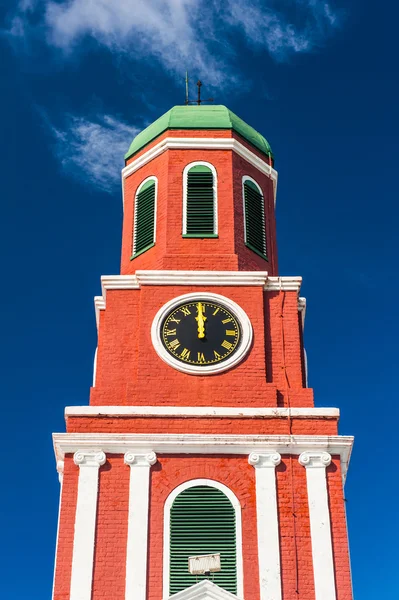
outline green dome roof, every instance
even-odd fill
[[[226,107],[222,105],[189,105],[187,106],[175,106],[159,118],[136,136],[132,142],[128,151],[125,157],[126,160],[168,129],[231,129],[235,131],[264,154],[273,156],[270,145],[265,138]]]

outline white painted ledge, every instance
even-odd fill
[[[65,417],[99,417],[103,416],[112,417],[185,417],[210,418],[214,417],[239,418],[302,418],[306,419],[313,418],[339,418],[340,412],[338,408],[291,408],[269,407],[264,408],[230,407],[152,406],[71,406],[65,408]]]
[[[299,458],[299,463],[306,468],[306,472],[309,512],[311,536],[313,568],[315,591],[315,600],[336,600],[335,579],[329,507],[326,473],[326,468],[331,462],[331,455],[327,452],[304,451]]]
[[[110,454],[123,454],[128,451],[143,454],[156,451],[157,455],[168,453],[185,454],[225,454],[248,455],[252,452],[260,453],[277,452],[283,455],[289,454],[298,455],[306,451],[328,452],[332,455],[339,455],[341,460],[341,467],[344,478],[349,463],[353,440],[352,436],[285,435],[225,435],[191,434],[106,434],[54,433],[53,438],[56,460],[63,460],[66,453],[74,453],[77,449],[96,450],[100,449]]]
[[[259,577],[260,593],[260,600],[281,600],[282,594],[279,530],[276,483],[275,468],[281,463],[281,456],[278,452],[266,453],[258,453],[254,452],[249,455],[248,462],[255,468],[256,486],[256,499],[257,521]]]

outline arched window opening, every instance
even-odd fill
[[[264,197],[261,189],[252,179],[245,177],[243,181],[244,220],[244,234],[246,246],[258,254],[263,258],[267,260],[266,231]]]
[[[175,499],[170,510],[170,553],[169,594],[172,595],[193,585],[207,577],[192,575],[188,572],[188,557],[192,556],[216,553],[221,553],[221,571],[212,575],[213,582],[231,593],[237,594],[237,542],[236,511],[228,497],[219,489],[206,485],[197,485],[184,490]]]
[[[216,172],[212,165],[201,163],[196,163],[187,166],[184,172],[184,196],[183,219],[183,237],[213,237],[217,236],[217,207]]]
[[[133,258],[144,252],[150,248],[155,244],[155,222],[156,200],[156,188],[157,180],[153,177],[144,181],[138,189],[135,197],[134,220],[133,249]]]

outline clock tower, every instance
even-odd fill
[[[53,434],[61,488],[53,600],[352,600],[352,594],[343,488],[354,439],[338,435],[339,409],[314,407],[313,390],[308,387],[303,335],[306,301],[300,295],[301,277],[281,277],[278,272],[275,215],[277,179],[272,150],[266,139],[224,106],[175,106],[138,135],[129,147],[122,175],[124,212],[120,274],[101,277],[102,295],[95,298],[98,339],[89,406],[69,406],[65,410],[67,433]]]

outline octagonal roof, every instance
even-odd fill
[[[169,129],[232,129],[263,153],[269,156],[273,156],[271,148],[266,138],[245,122],[225,106],[221,105],[187,105],[182,106],[175,106],[155,121],[136,136],[132,142],[128,151],[125,156],[126,160],[132,156],[165,131]]]

